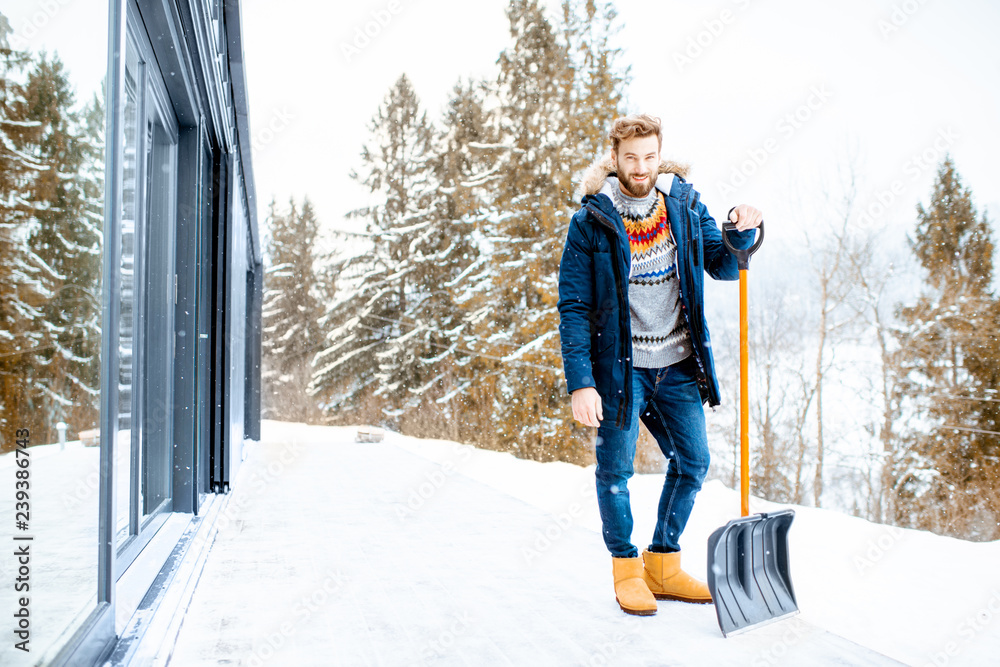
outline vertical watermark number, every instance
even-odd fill
[[[30,635],[30,569],[32,536],[27,534],[30,528],[30,455],[28,448],[30,441],[30,431],[25,428],[16,429],[15,470],[15,510],[14,514],[15,530],[13,538],[14,555],[16,563],[14,586],[16,602],[13,616],[15,621],[14,634],[15,639],[14,648],[29,653]]]

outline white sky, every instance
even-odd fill
[[[916,200],[928,198],[935,168],[913,169],[908,161],[932,147],[939,131],[951,129],[955,138],[949,147],[980,208],[988,205],[993,219],[1000,210],[1000,180],[995,123],[1000,116],[1000,46],[991,31],[1000,26],[1000,5],[985,1],[915,3],[898,30],[883,36],[878,21],[891,21],[893,3],[851,0],[834,3],[805,3],[792,0],[720,0],[698,3],[619,0],[625,61],[632,65],[629,111],[650,111],[666,120],[664,153],[693,164],[692,180],[718,218],[733,204],[743,200],[771,212],[772,227],[806,225],[786,203],[798,192],[809,212],[815,181],[838,164],[851,145],[860,154],[862,183],[877,194],[899,179],[904,187],[877,223],[910,224]],[[341,51],[377,12],[390,6],[386,0],[328,4],[305,0],[286,0],[279,14],[267,0],[247,0],[244,21],[254,133],[259,133],[284,109],[296,119],[254,156],[261,199],[311,196],[324,223],[339,225],[342,213],[364,201],[364,192],[346,177],[367,137],[366,124],[399,74],[406,71],[432,118],[439,116],[454,82],[461,76],[495,76],[495,60],[510,39],[503,0],[398,0],[399,12],[350,60]],[[770,136],[776,148],[743,188],[727,196],[720,189],[751,150],[764,148]],[[814,88],[830,94],[793,133],[778,123],[809,100]],[[708,45],[693,62],[680,69],[674,56],[700,37]],[[719,19],[725,9],[729,20],[710,42],[705,22]]]
[[[711,0],[703,2],[618,0],[626,62],[633,66],[629,110],[654,113],[666,121],[664,155],[694,164],[691,179],[717,218],[738,201],[762,207],[773,231],[794,232],[815,222],[820,179],[831,179],[850,148],[859,155],[863,208],[876,201],[878,194],[891,201],[888,212],[874,217],[873,224],[911,229],[915,202],[928,199],[939,152],[933,145],[940,132],[949,133],[949,149],[981,212],[986,207],[995,223],[1000,211],[1000,168],[996,119],[1000,117],[1000,44],[993,33],[1000,25],[1000,4],[986,0],[843,0],[834,4],[788,0]],[[346,176],[358,164],[368,122],[397,76],[406,71],[431,118],[438,118],[458,77],[494,77],[496,57],[509,42],[504,0],[358,0],[349,3],[312,0],[244,0],[244,34],[257,185],[262,211],[272,196],[282,203],[309,195],[324,225],[344,226],[343,213],[365,202],[365,192]],[[0,9],[30,48],[57,50],[74,77],[81,100],[97,89],[106,66],[107,2],[91,0],[0,0]],[[753,151],[770,150],[762,164],[734,193],[720,189]],[[350,59],[343,51],[379,12],[390,20]],[[681,67],[675,58],[689,47],[689,40],[702,41],[702,53]],[[930,168],[914,168],[913,157],[926,152],[934,159]],[[784,118],[798,109],[805,120],[794,131]],[[891,26],[895,6],[900,27],[887,35],[880,28],[880,20]],[[799,108],[812,98],[815,109]]]

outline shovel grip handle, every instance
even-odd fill
[[[750,258],[759,248],[764,238],[764,225],[762,221],[758,228],[759,232],[755,241],[751,247],[746,249],[739,249],[734,247],[731,243],[728,237],[728,232],[733,232],[737,230],[736,224],[728,221],[723,223],[722,228],[722,238],[724,244],[731,254],[736,256],[739,270],[748,270]]]
[[[749,395],[748,376],[749,372],[748,313],[748,296],[747,273],[750,257],[759,249],[764,237],[763,221],[759,227],[760,232],[751,247],[744,249],[734,248],[727,235],[737,230],[736,223],[727,220],[722,227],[722,236],[724,244],[730,253],[736,257],[739,270],[740,294],[740,473],[741,516],[749,516]]]

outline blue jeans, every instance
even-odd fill
[[[640,418],[655,439],[669,463],[659,504],[657,521],[649,551],[670,552],[680,550],[678,541],[691,513],[696,493],[700,490],[708,470],[710,460],[702,401],[696,380],[696,361],[693,355],[673,365],[661,369],[633,368],[632,426],[628,431],[615,428],[613,420],[605,418],[598,429],[596,453],[597,464],[596,471],[597,498],[603,525],[603,535],[606,546],[614,557],[636,557],[639,551],[631,542],[633,522],[627,483],[632,474]]]

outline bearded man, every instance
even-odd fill
[[[703,404],[719,405],[720,397],[703,303],[704,272],[718,280],[738,280],[737,259],[725,248],[718,225],[686,178],[685,166],[661,160],[662,134],[660,119],[643,114],[615,119],[610,131],[611,153],[593,164],[584,178],[582,208],[572,217],[560,265],[559,300],[561,348],[574,419],[596,429],[596,484],[604,541],[612,556],[614,588],[620,608],[628,614],[654,615],[658,598],[700,603],[712,602],[707,586],[680,568],[680,539],[710,464]],[[628,489],[641,419],[669,461],[652,540],[641,559],[631,539],[633,523]],[[743,204],[732,208],[727,217],[737,225],[729,240],[735,248],[749,248],[762,218],[760,210]]]

